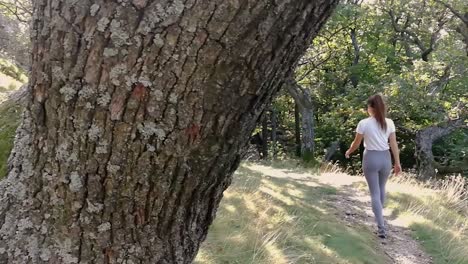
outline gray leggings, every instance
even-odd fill
[[[390,151],[387,150],[385,151],[365,150],[363,158],[363,170],[366,180],[368,184],[371,196],[372,208],[379,229],[385,229],[382,209],[385,201],[385,186],[391,170],[392,166]]]

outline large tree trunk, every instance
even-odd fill
[[[8,176],[0,185],[0,263],[191,263],[206,235],[224,191],[230,183],[232,174],[238,166],[244,148],[259,116],[285,76],[290,76],[296,62],[330,13],[336,1],[316,0],[277,1],[255,0],[236,1],[214,0],[188,1],[148,1],[144,0],[90,1],[36,0],[34,4],[32,36],[32,70],[30,78],[31,91],[10,159]]]
[[[452,133],[456,129],[464,125],[464,122],[461,118],[456,120],[451,120],[446,124],[438,126],[433,126],[429,127],[417,132],[415,140],[415,145],[416,149],[415,154],[417,163],[418,171],[418,177],[422,179],[428,179],[432,178],[436,176],[436,166],[432,150],[433,143],[437,140]]]

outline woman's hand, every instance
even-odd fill
[[[363,134],[356,133],[355,136],[355,138],[352,143],[349,149],[346,151],[345,156],[345,157],[349,159],[350,155],[359,147],[363,139]]]
[[[397,175],[401,172],[402,169],[400,163],[395,163],[394,168],[394,174]]]
[[[349,149],[348,149],[345,154],[345,156],[348,160],[349,159],[351,154],[352,154],[352,151]]]
[[[389,141],[391,149],[394,159],[394,174],[397,175],[401,172],[402,168],[401,167],[399,154],[399,150],[396,138],[396,136],[395,132],[392,132],[389,137]]]

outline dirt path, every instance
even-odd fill
[[[364,177],[352,176],[340,172],[324,173],[319,176],[312,176],[307,173],[286,169],[281,169],[269,167],[257,164],[250,164],[250,168],[254,170],[259,170],[264,174],[272,177],[292,179],[299,181],[304,184],[314,186],[323,185],[335,187],[338,191],[336,195],[330,195],[327,203],[332,207],[337,208],[337,212],[336,217],[344,220],[350,226],[354,226],[358,225],[367,227],[370,232],[375,232],[376,226],[367,189],[356,187],[360,185],[367,186]],[[384,210],[384,214],[387,220],[388,236],[385,240],[376,237],[377,245],[395,264],[429,264],[433,263],[432,259],[422,249],[420,244],[411,237],[411,231],[407,228],[395,225],[388,216],[388,210]],[[379,264],[385,263],[375,263]]]
[[[368,227],[371,232],[375,232],[375,223],[373,214],[371,208],[370,198],[368,193],[348,183],[355,182],[364,181],[362,177],[354,177],[346,176],[353,179],[342,179],[345,181],[335,182],[329,180],[324,176],[312,179],[318,179],[321,183],[337,187],[339,191],[329,202],[332,207],[339,208],[341,212],[336,215],[350,224],[348,225],[360,224]],[[393,260],[393,263],[402,264],[429,264],[434,262],[431,259],[422,249],[420,244],[411,237],[409,229],[392,224],[392,220],[387,222],[388,232],[388,239],[378,239],[380,248]]]

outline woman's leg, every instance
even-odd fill
[[[382,206],[383,207],[385,206],[386,194],[386,184],[390,174],[391,170],[391,162],[390,157],[388,157],[389,161],[390,162],[386,162],[385,166],[379,172],[379,180],[380,198]]]
[[[372,209],[379,229],[384,229],[384,221],[382,211],[382,207],[380,187],[379,180],[379,162],[380,164],[378,155],[375,155],[374,151],[368,151],[364,154],[363,163],[363,170],[369,189],[371,197]]]

